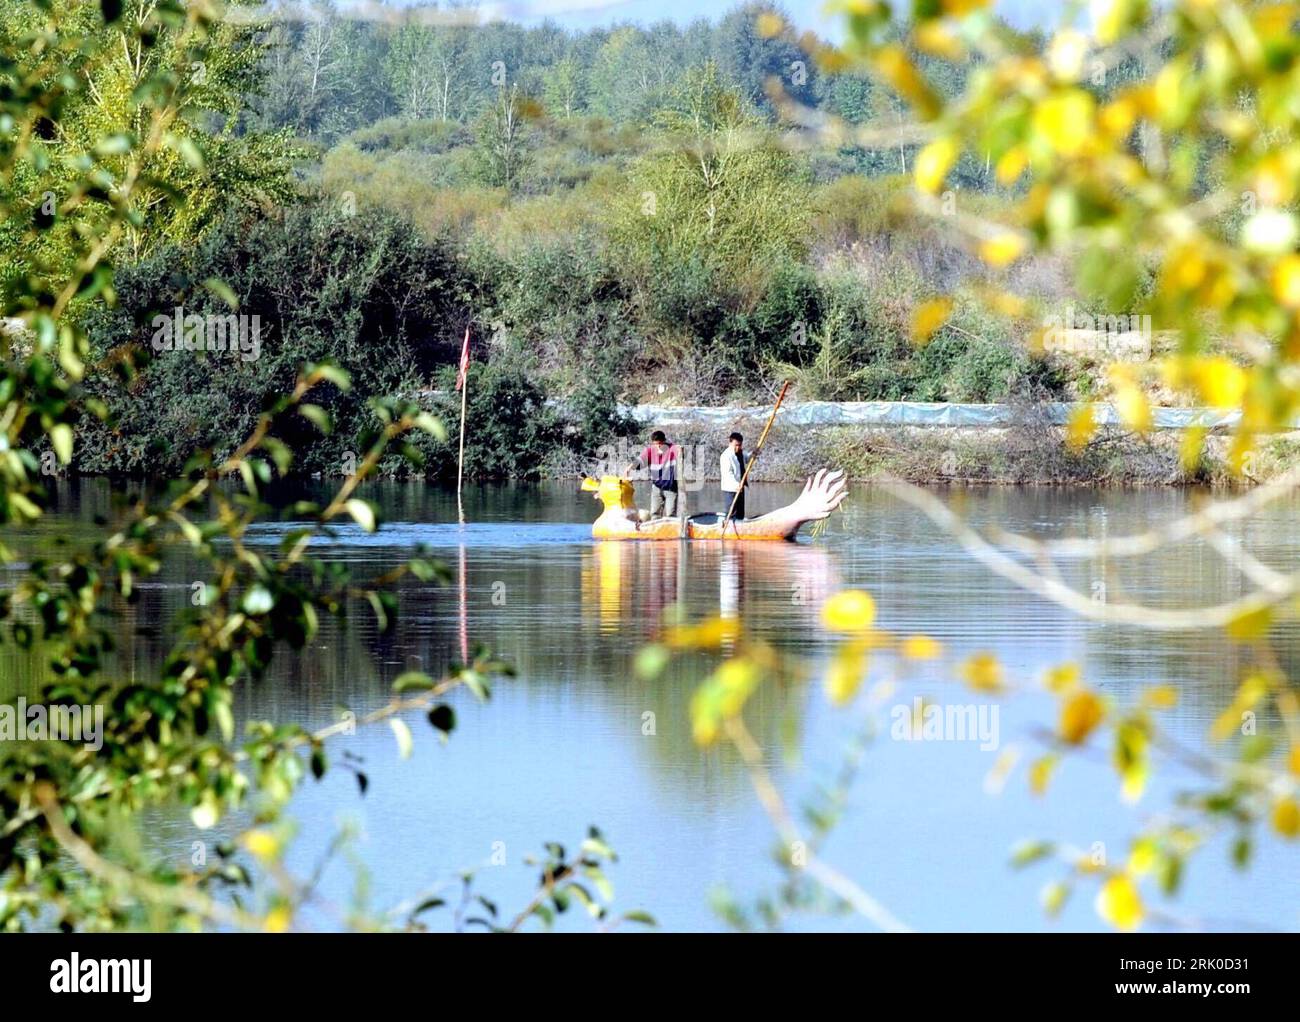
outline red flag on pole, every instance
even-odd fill
[[[468,325],[465,332],[456,385],[456,390],[459,391],[463,388],[466,381],[467,373],[469,365],[469,347],[470,333]]]
[[[460,439],[458,463],[458,471],[457,492],[459,521],[463,525],[465,520],[463,507],[462,494],[465,430],[467,406],[467,375],[469,364],[469,349],[470,331],[467,325],[463,343],[456,388],[462,394]]]

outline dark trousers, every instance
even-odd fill
[[[745,497],[744,490],[740,491],[738,499],[735,493],[723,490],[721,491],[723,501],[721,514],[725,517],[733,499],[736,498],[735,509],[732,515],[733,519],[743,519],[745,516]]]

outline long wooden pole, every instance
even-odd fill
[[[726,526],[731,520],[736,505],[743,491],[748,477],[755,461],[760,453],[790,385],[790,380],[785,380],[781,389],[772,412],[761,434],[757,445],[747,462],[738,488],[724,519],[722,527],[722,538],[726,539]]]
[[[468,374],[465,373],[461,388],[462,394],[462,400],[458,468],[458,477],[457,492],[459,521],[462,526],[465,522],[462,499],[463,463],[465,437],[466,405],[468,382]]]

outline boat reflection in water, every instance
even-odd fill
[[[588,620],[597,619],[602,635],[630,630],[647,638],[655,633],[666,610],[680,606],[689,620],[718,616],[731,619],[775,620],[788,629],[812,627],[823,600],[840,584],[833,558],[820,546],[802,543],[752,543],[723,541],[709,544],[682,542],[630,543],[619,541],[596,541],[583,559],[583,611]]]

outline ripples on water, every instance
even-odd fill
[[[1017,676],[1034,682],[1047,666],[1075,659],[1089,679],[1121,701],[1151,684],[1174,684],[1182,696],[1167,724],[1184,741],[1198,742],[1239,679],[1239,653],[1216,636],[1166,636],[1085,622],[989,574],[916,511],[878,491],[860,486],[817,544],[593,543],[593,499],[568,485],[479,487],[467,494],[467,527],[456,526],[455,495],[419,484],[370,487],[389,524],[372,536],[349,524],[313,546],[315,556],[347,561],[359,575],[380,573],[423,547],[449,564],[456,579],[447,587],[403,581],[399,625],[383,637],[360,608],[342,629],[328,622],[309,650],[279,660],[270,678],[240,694],[240,713],[321,727],[341,704],[360,711],[383,703],[394,676],[413,667],[438,673],[471,642],[482,642],[518,666],[519,678],[500,682],[484,708],[458,699],[458,731],[442,746],[415,717],[416,753],[401,762],[387,727],[366,729],[342,741],[365,760],[371,788],[363,800],[346,770],[305,785],[292,810],[302,827],[293,865],[307,873],[343,818],[361,824],[374,905],[388,906],[489,857],[502,841],[508,864],[483,870],[482,890],[508,910],[525,902],[533,872],[520,858],[546,840],[574,841],[598,822],[621,856],[612,873],[619,908],[647,907],[669,929],[719,928],[706,903],[710,889],[725,883],[743,898],[764,893],[779,876],[770,863],[771,833],[742,773],[728,755],[692,745],[686,707],[705,665],[686,661],[653,683],[635,678],[630,661],[666,607],[682,603],[692,615],[736,614],[748,629],[815,661],[827,654],[816,624],[821,599],[842,585],[866,588],[875,596],[882,628],[936,636],[957,656],[989,649]],[[1096,928],[1090,896],[1074,898],[1057,924],[1044,919],[1035,897],[1054,869],[1010,870],[1007,852],[1018,839],[1048,835],[1121,860],[1127,837],[1181,776],[1170,773],[1136,808],[1122,805],[1106,763],[1068,759],[1045,799],[1030,796],[1021,768],[999,796],[986,793],[983,782],[996,756],[972,743],[891,741],[886,733],[873,744],[827,856],[916,929]],[[1183,513],[1192,497],[1180,491],[1072,491],[1004,488],[946,493],[972,521],[1046,536],[1120,536]],[[851,716],[828,708],[815,676],[807,684],[759,692],[748,715],[794,802],[832,775],[851,730]],[[1267,841],[1245,875],[1228,866],[1226,848],[1213,848],[1195,862],[1176,912],[1295,928],[1297,873],[1289,850]],[[1242,581],[1202,547],[1184,544],[1159,562],[1119,566],[1121,583],[1086,565],[1064,565],[1065,576],[1087,593],[1101,586],[1168,607],[1221,601],[1243,593]],[[189,569],[178,562],[124,613],[119,672],[148,674],[169,642],[167,618],[189,598]],[[1239,534],[1265,562],[1284,569],[1296,561],[1296,503],[1275,506]],[[91,515],[108,511],[107,487],[84,481],[61,492],[62,517],[42,525],[41,537],[61,527],[89,536]],[[999,743],[1035,752],[1026,728],[1055,718],[1052,701],[1034,694],[1000,706]],[[909,704],[915,694],[971,701],[932,668],[903,680],[890,704]],[[161,853],[187,859],[197,835],[182,812],[157,820]],[[1,646],[8,688],[36,692],[39,673]],[[758,486],[750,500],[756,514],[794,498],[795,486]],[[338,865],[328,872],[325,892],[347,904],[354,876]],[[284,522],[256,526],[249,542],[272,545],[296,525]],[[785,732],[793,732],[797,766],[777,754]],[[796,925],[854,926],[822,918]]]

